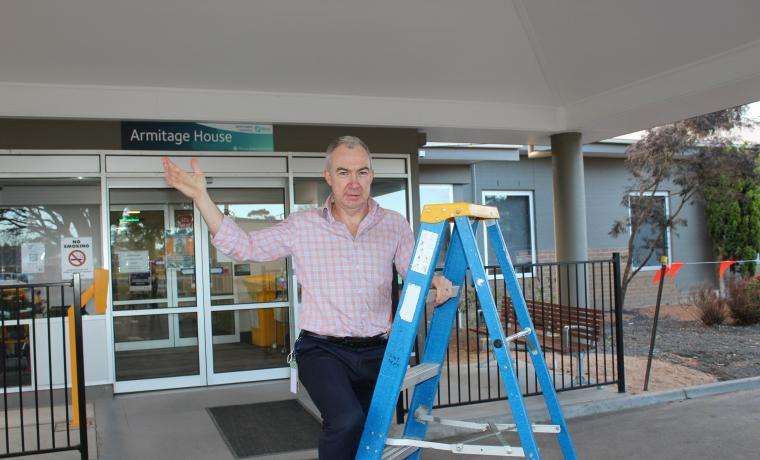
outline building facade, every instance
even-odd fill
[[[502,229],[514,263],[536,263],[556,261],[553,207],[552,161],[551,157],[529,158],[526,147],[516,146],[502,154],[484,149],[450,148],[426,148],[420,156],[420,193],[422,204],[447,199],[495,205],[500,209]],[[628,235],[611,236],[610,231],[615,221],[626,218],[632,201],[623,197],[629,178],[624,166],[626,143],[611,142],[583,145],[588,239],[588,260],[609,259],[613,252],[620,252],[626,262]],[[712,261],[713,257],[702,206],[696,203],[683,208],[681,215],[688,224],[668,233],[651,258],[629,284],[625,304],[626,308],[644,307],[655,304],[657,290],[651,278],[659,267],[659,255],[667,255],[671,261],[694,262]],[[703,283],[714,285],[716,277],[715,265],[685,265],[673,282],[665,282],[663,293],[664,303],[679,303],[687,301],[691,290]],[[667,188],[655,196],[642,198],[658,200],[658,211],[669,212],[677,206],[676,197]],[[634,243],[634,268],[644,257],[645,252],[639,242]],[[494,263],[481,232],[480,241],[486,263]],[[651,227],[641,229],[643,234],[653,231]]]

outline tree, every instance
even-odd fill
[[[717,172],[704,187],[702,194],[704,199],[708,228],[716,258],[720,260],[741,260],[754,259],[760,250],[760,155],[756,146],[742,145],[713,156],[711,160],[711,168]],[[752,264],[743,264],[737,268],[746,275],[753,271]]]
[[[700,197],[702,186],[711,181],[718,172],[714,170],[716,165],[727,166],[730,162],[716,162],[715,157],[732,147],[731,140],[726,134],[734,129],[751,124],[745,119],[746,107],[734,107],[648,130],[641,140],[629,147],[625,164],[631,178],[624,192],[621,202],[623,207],[630,209],[629,217],[615,221],[609,234],[614,237],[629,233],[627,244],[628,253],[621,278],[623,303],[630,283],[642,267],[646,266],[663,243],[668,229],[673,233],[688,223],[680,215],[685,206]],[[667,190],[672,206],[669,213],[660,212],[660,200],[646,198]],[[642,248],[634,267],[634,244]]]

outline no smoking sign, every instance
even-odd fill
[[[79,250],[74,250],[69,253],[68,257],[69,263],[73,266],[80,267],[85,264],[87,259],[86,255],[83,251]]]
[[[63,237],[61,240],[61,263],[62,279],[70,279],[75,273],[79,273],[82,278],[92,278],[93,274],[92,257],[93,257],[92,244],[92,237],[83,237],[73,238]]]

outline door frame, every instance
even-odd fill
[[[197,340],[201,343],[203,339],[202,335],[204,331],[201,309],[205,286],[199,281],[198,272],[198,264],[202,257],[200,245],[196,243],[194,247],[194,255],[196,267],[196,307],[168,308],[151,310],[117,311],[113,308],[113,300],[111,295],[111,309],[109,317],[110,331],[109,335],[111,359],[113,363],[112,374],[114,389],[114,393],[120,393],[199,386],[206,385],[206,376],[204,371],[206,364],[205,346],[198,346],[198,358],[199,372],[195,375],[175,377],[166,377],[132,380],[116,380],[116,352],[123,350],[118,350],[115,341],[115,333],[113,325],[114,317],[143,316],[154,314],[166,314],[169,320],[170,338],[174,320],[170,316],[185,313],[196,313],[198,328]],[[163,178],[149,177],[131,177],[127,178],[108,178],[104,186],[103,202],[104,216],[103,227],[106,231],[103,239],[108,242],[104,255],[106,256],[104,262],[105,266],[112,267],[111,258],[110,219],[111,205],[110,192],[114,189],[169,189]],[[194,230],[195,235],[199,235],[201,217],[197,207],[193,206]],[[155,205],[164,209],[164,227],[166,228],[169,216],[168,205]],[[167,306],[169,301],[169,279],[167,275]]]
[[[210,272],[209,235],[207,223],[201,219],[201,227],[198,246],[202,247],[203,254],[201,267],[204,289],[203,309],[205,337],[213,338],[205,341],[205,353],[207,357],[206,380],[208,385],[224,384],[259,381],[287,378],[290,374],[289,366],[274,368],[238,371],[215,373],[214,367],[213,345],[227,342],[229,336],[213,337],[211,314],[222,311],[231,311],[236,312],[236,336],[231,341],[235,342],[239,340],[239,324],[237,311],[254,310],[276,308],[287,308],[289,319],[291,315],[293,293],[289,285],[288,300],[279,302],[251,303],[228,305],[211,306],[210,283]],[[215,179],[213,184],[208,185],[210,189],[248,188],[253,189],[281,189],[283,193],[283,203],[285,216],[289,215],[291,209],[290,198],[289,181],[287,177],[279,178],[225,178]],[[290,258],[286,258],[286,278],[292,271]],[[287,345],[288,349],[292,348],[293,336]]]

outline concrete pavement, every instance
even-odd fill
[[[569,426],[580,459],[716,459],[747,459],[760,457],[760,389],[704,397],[608,414],[588,416],[569,420]],[[554,435],[537,435],[543,459],[558,459],[562,458]],[[463,458],[458,455],[438,451],[426,450],[422,458],[433,460],[438,459]],[[505,435],[510,445],[520,445],[515,433]],[[492,437],[477,443],[496,445]],[[444,442],[457,442],[467,438],[459,437]],[[486,459],[495,457],[466,457],[474,459]]]

